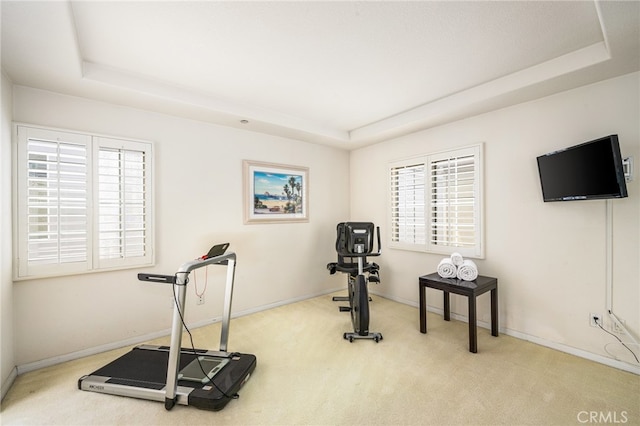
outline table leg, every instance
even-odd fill
[[[419,300],[420,322],[420,333],[427,333],[427,329],[426,316],[427,318],[426,309],[426,285],[419,283]]]
[[[498,295],[497,288],[491,290],[490,294],[491,300],[491,332],[492,336],[497,336],[499,335],[498,331],[499,327],[498,322]]]
[[[473,353],[477,353],[477,326],[476,303],[476,298],[470,295],[468,298],[468,306],[469,316],[468,320],[469,330],[469,351]]]
[[[450,321],[450,293],[447,291],[443,291],[443,295],[444,313],[444,320],[446,321]]]

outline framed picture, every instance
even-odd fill
[[[308,168],[294,166],[243,160],[244,186],[244,223],[307,222],[309,217],[308,206],[309,181],[308,174]]]

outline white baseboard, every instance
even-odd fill
[[[2,383],[1,389],[0,400],[3,400],[5,396],[13,384],[18,375],[18,371],[17,367],[14,367],[11,371],[6,379]]]
[[[259,312],[302,301],[332,293],[346,289],[346,287],[340,287],[336,288],[294,298],[288,299],[257,307],[241,311],[235,314],[232,314],[232,318],[244,316]]]
[[[557,350],[563,352],[596,362],[625,371],[638,375],[640,375],[640,365],[634,365],[629,363],[579,349],[523,333],[514,330],[506,329],[500,329],[500,331],[507,335]]]
[[[160,331],[116,342],[89,348],[83,350],[57,356],[17,366],[18,375],[32,371],[74,360],[120,348],[140,344],[152,340],[166,336],[170,334],[170,329]]]
[[[71,353],[17,366],[12,372],[7,380],[2,386],[2,397],[7,392],[17,375],[62,363],[120,348],[139,344],[170,335],[170,328],[156,332]],[[640,367],[621,361],[599,355],[517,331],[501,327],[499,332],[523,340],[603,364],[638,375],[640,375]],[[240,317],[294,303],[343,290],[344,286],[316,293],[280,301],[254,308],[248,309],[232,314],[232,318]],[[417,302],[381,294],[372,291],[371,294],[417,308],[419,307]],[[212,319],[189,324],[189,328],[198,328],[221,321],[220,316]],[[451,312],[451,317],[459,321],[468,322],[467,317]],[[427,307],[427,311],[443,315],[443,309]],[[490,330],[490,324],[483,321],[477,321],[479,326]]]
[[[20,365],[15,368],[15,376],[62,363],[78,359],[112,350],[140,344],[170,335],[171,329],[167,329],[135,337],[128,339],[86,349],[25,364]],[[276,302],[258,307],[245,310],[232,314],[232,318],[240,317],[263,311],[313,298],[338,291],[344,288],[338,288]],[[190,329],[198,328],[222,321],[220,316],[206,320],[188,324]],[[3,382],[3,397],[5,391]]]
[[[629,363],[579,349],[551,341],[507,328],[499,327],[499,332],[513,337],[573,355],[625,371],[638,375],[640,375],[640,365],[634,365]],[[404,299],[371,292],[381,297],[418,308],[419,304],[413,301],[409,301]],[[450,313],[451,318],[464,322],[468,322],[468,317],[454,313]],[[444,313],[442,309],[427,306],[427,311],[441,315]],[[490,330],[490,323],[478,320],[477,325]]]

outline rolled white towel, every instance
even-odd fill
[[[443,258],[440,262],[437,268],[437,271],[440,276],[444,278],[456,278],[457,268],[453,263],[450,258]]]
[[[466,281],[472,281],[476,279],[478,275],[478,269],[476,264],[471,260],[465,259],[462,264],[458,267],[457,274],[457,278]]]
[[[455,252],[451,254],[450,258],[454,265],[458,267],[462,264],[464,260],[462,255],[456,252]]]

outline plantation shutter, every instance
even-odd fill
[[[148,155],[143,144],[138,150],[132,142],[123,147],[121,141],[103,138],[99,138],[98,163],[98,254],[100,267],[107,267],[134,262],[149,255],[149,215],[147,189],[149,178]]]
[[[430,234],[429,243],[430,250],[439,251],[438,247],[450,247],[462,249],[472,249],[478,245],[479,227],[479,178],[478,153],[473,150],[460,150],[444,154],[432,156],[429,162],[430,198],[429,221]]]
[[[421,156],[390,163],[390,247],[396,248],[448,255],[455,251],[469,257],[480,258],[484,257],[483,236],[482,154],[483,144]]]
[[[22,207],[18,235],[24,243],[19,250],[19,270],[26,275],[47,271],[53,268],[60,268],[65,271],[85,270],[90,259],[87,243],[91,227],[89,219],[89,181],[90,138],[81,135],[32,129],[21,129],[24,143],[20,145],[18,154],[20,159],[18,170],[20,175],[18,193]]]
[[[124,140],[22,125],[16,125],[16,162],[17,166],[15,227],[16,233],[14,272],[16,280],[38,277],[57,276],[153,264],[152,177],[152,144],[142,141]]]
[[[424,245],[426,240],[425,225],[425,167],[423,163],[391,166],[391,192],[392,242],[410,245]]]

